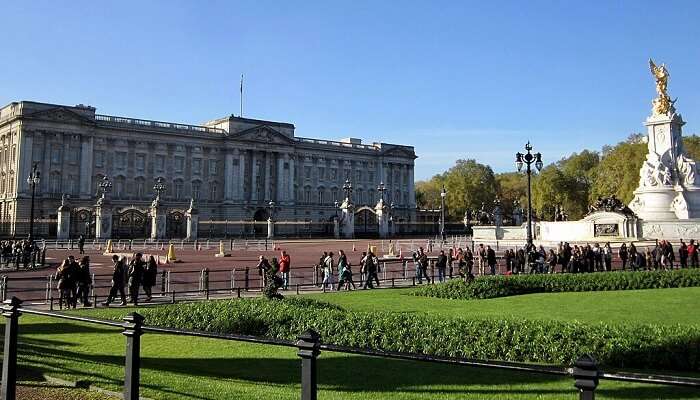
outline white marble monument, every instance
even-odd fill
[[[669,75],[665,65],[657,66],[650,59],[650,67],[656,79],[657,98],[653,100],[652,115],[646,119],[648,152],[640,171],[640,179],[638,187],[634,192],[635,196],[629,206],[643,221],[661,221],[684,220],[700,217],[700,181],[696,181],[696,163],[684,154],[682,138],[682,127],[684,123],[681,115],[677,113],[674,106],[675,100],[671,100],[667,92],[667,83]]]

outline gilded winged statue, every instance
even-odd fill
[[[660,66],[657,66],[652,59],[649,59],[649,63],[650,69],[656,80],[656,91],[660,98],[663,97],[668,96],[667,91],[667,86],[669,75],[668,71],[665,66],[665,64],[661,64]]]
[[[649,64],[652,75],[655,77],[656,83],[656,89],[658,97],[652,101],[653,106],[652,110],[654,115],[666,115],[673,114],[675,110],[674,106],[675,100],[671,100],[667,92],[668,79],[670,75],[664,63],[658,66],[649,58]]]

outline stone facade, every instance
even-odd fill
[[[56,218],[62,194],[68,195],[71,210],[94,210],[99,181],[108,176],[113,185],[108,196],[115,214],[133,208],[147,214],[154,196],[153,184],[161,176],[168,189],[160,196],[166,213],[177,211],[183,217],[193,197],[196,201],[200,220],[266,220],[268,216],[267,203],[275,201],[275,220],[323,222],[330,220],[337,214],[333,203],[344,199],[342,187],[347,178],[352,182],[354,204],[373,206],[378,202],[377,186],[382,180],[386,186],[385,201],[394,204],[396,217],[406,221],[415,220],[414,167],[414,147],[381,143],[363,144],[357,139],[331,141],[295,137],[295,125],[231,116],[211,121],[199,126],[95,114],[96,108],[81,105],[69,106],[24,101],[12,103],[0,109],[0,220],[4,226],[13,226],[11,234],[21,234],[18,222],[29,218],[30,189],[26,180],[35,162],[41,173],[41,182],[37,189],[36,218]]]

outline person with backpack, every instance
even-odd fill
[[[429,284],[432,283],[431,279],[427,273],[428,266],[429,262],[427,254],[426,254],[421,246],[418,253],[418,262],[420,275],[419,276],[420,283],[423,283],[421,277],[425,277]]]
[[[363,289],[367,289],[368,288],[373,289],[374,287],[372,283],[373,279],[378,283],[376,258],[370,250],[365,257],[364,266],[366,273],[366,280]]]
[[[350,268],[350,264],[343,250],[338,250],[339,256],[337,265],[339,277],[338,282],[337,290],[340,291],[344,284],[348,291],[351,284],[354,290],[356,288],[355,284],[353,281],[352,276],[352,272]]]

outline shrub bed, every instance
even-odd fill
[[[452,280],[448,282],[432,285],[427,285],[414,290],[413,294],[423,296],[456,299],[482,299],[534,293],[627,290],[700,286],[700,269],[682,269],[684,270],[662,271],[616,272],[602,273],[513,275],[509,276],[486,276],[477,278],[470,283],[466,283],[461,280]]]
[[[302,332],[311,328],[319,332],[324,343],[392,351],[412,352],[443,356],[561,364],[572,364],[578,356],[587,353],[592,354],[602,363],[608,366],[698,371],[700,346],[700,326],[674,326],[587,324],[575,322],[449,318],[397,313],[366,312],[350,312],[335,306],[307,299],[289,298],[284,300],[244,299],[181,304],[142,309],[147,324],[152,325],[221,333],[233,333],[293,340]],[[114,313],[107,310],[102,314],[117,318]]]

